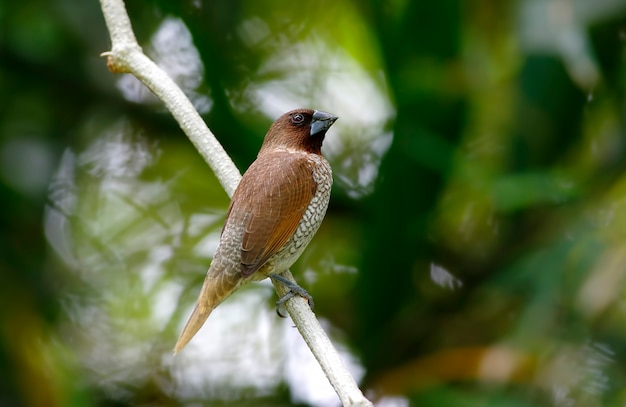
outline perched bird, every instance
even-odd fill
[[[337,119],[335,115],[311,109],[297,109],[284,114],[275,121],[269,129],[256,159],[244,174],[232,198],[217,249],[207,274],[195,307],[176,343],[174,353],[179,352],[199,330],[215,307],[245,283],[269,277],[285,284],[295,293],[308,296],[303,289],[281,276],[300,256],[318,229],[327,210],[332,183],[332,173],[330,165],[321,154],[321,148],[326,132]]]

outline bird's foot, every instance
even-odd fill
[[[276,311],[279,317],[284,318],[287,316],[283,315],[280,310],[284,303],[291,298],[296,295],[298,295],[306,299],[307,299],[310,308],[314,308],[314,304],[312,296],[303,288],[296,283],[279,274],[270,274],[269,276],[272,280],[277,281],[285,286],[290,290],[286,294],[281,297],[276,303]]]

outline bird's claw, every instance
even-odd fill
[[[283,305],[290,299],[294,296],[297,295],[306,299],[311,309],[314,307],[314,302],[312,296],[303,288],[296,283],[288,279],[281,275],[273,274],[269,276],[272,280],[277,281],[286,286],[289,290],[286,294],[281,297],[276,303],[276,311],[278,316],[282,318],[286,318],[286,315],[283,315],[280,310]]]

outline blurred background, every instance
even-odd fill
[[[339,115],[322,148],[333,168],[335,180],[330,208],[321,230],[291,271],[316,300],[315,311],[367,396],[381,406],[625,406],[626,400],[626,0],[312,1],[303,2],[203,0],[131,0],[126,3],[137,36],[144,50],[182,87],[242,172],[254,159],[269,124],[282,113],[295,107],[312,107]],[[248,285],[221,305],[182,354],[172,359],[172,348],[194,302],[216,246],[229,200],[219,183],[160,102],[130,75],[112,75],[99,55],[111,46],[98,1],[0,2],[0,406],[173,406],[177,405],[338,406],[338,400],[289,319],[277,319],[274,310],[275,294],[269,282]]]

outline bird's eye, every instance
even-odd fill
[[[298,125],[304,122],[304,116],[298,112],[291,117],[291,123],[294,124]]]

